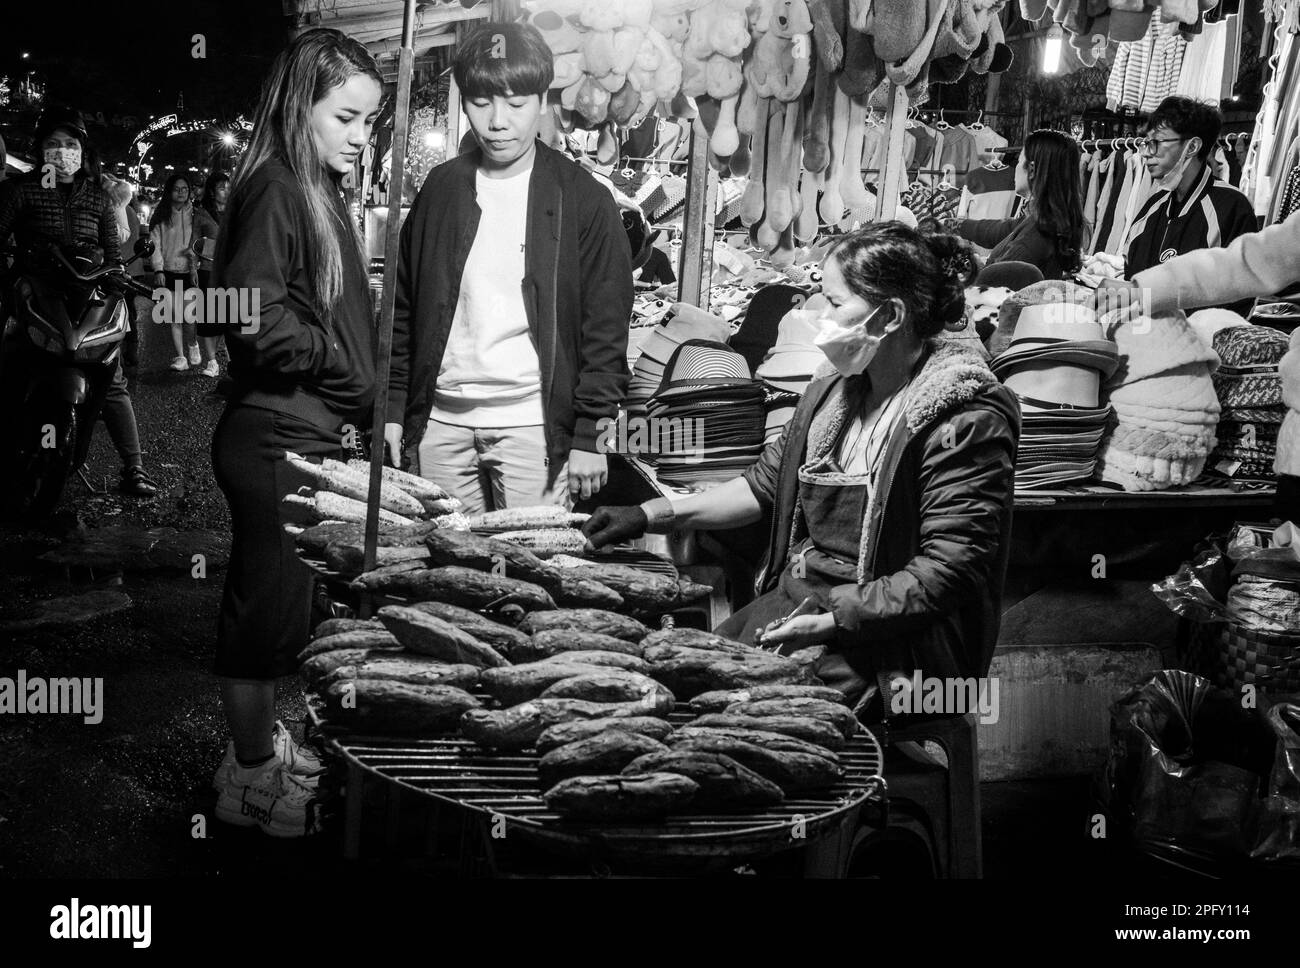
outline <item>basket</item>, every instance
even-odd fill
[[[1220,687],[1232,689],[1251,684],[1275,694],[1300,692],[1300,634],[1254,630],[1231,622],[1219,629],[1219,647],[1217,667],[1213,678]]]

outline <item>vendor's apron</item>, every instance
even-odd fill
[[[825,609],[830,609],[829,593],[833,586],[856,583],[859,548],[869,490],[867,475],[845,475],[829,455],[818,462],[799,469],[799,496],[809,537],[794,549],[778,580],[777,588],[754,601],[718,627],[718,634],[752,644],[755,632],[786,615],[810,595]],[[823,681],[845,693],[853,703],[862,696],[868,684],[838,653],[828,652],[814,671]],[[789,646],[781,651],[795,651]]]

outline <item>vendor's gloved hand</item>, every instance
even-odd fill
[[[645,534],[649,522],[645,511],[639,506],[603,506],[596,509],[589,519],[582,527],[583,534],[587,537],[587,550],[595,550],[606,545],[641,537]]]

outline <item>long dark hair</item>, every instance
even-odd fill
[[[150,229],[160,224],[165,225],[169,223],[174,213],[172,202],[172,193],[176,183],[184,181],[189,188],[191,205],[195,188],[189,177],[184,173],[176,172],[167,179],[162,190],[161,196],[150,218],[149,225]]]
[[[1080,268],[1085,229],[1079,164],[1081,155],[1078,142],[1061,131],[1035,130],[1025,139],[1024,152],[1026,163],[1034,165],[1029,186],[1033,216],[1038,230],[1054,244],[1059,264],[1064,272],[1069,273]]]
[[[340,221],[353,243],[351,257],[366,262],[358,226],[337,211],[338,178],[326,170],[317,151],[311,127],[311,113],[314,105],[355,74],[366,74],[383,87],[383,77],[375,60],[362,44],[335,29],[319,28],[304,32],[278,55],[267,78],[254,119],[252,137],[231,184],[232,199],[266,163],[277,161],[288,167],[303,191],[308,214],[308,270],[321,313],[329,317],[341,296],[344,284],[343,254],[336,228]]]
[[[231,177],[227,172],[216,170],[211,173],[204,184],[203,196],[201,204],[204,209],[215,221],[220,222],[222,215],[216,210],[215,191],[221,184],[231,182]]]
[[[918,231],[896,221],[872,223],[837,242],[828,255],[827,261],[834,259],[849,289],[858,296],[875,303],[896,298],[902,302],[917,336],[923,339],[935,336],[962,318],[965,310],[965,288],[974,277],[974,262],[969,245],[955,235],[938,231]]]

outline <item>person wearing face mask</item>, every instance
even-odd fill
[[[211,443],[215,477],[230,507],[233,543],[219,617],[215,667],[232,741],[215,776],[217,818],[286,838],[318,831],[317,782],[323,766],[275,720],[275,679],[297,671],[296,655],[308,642],[313,578],[282,526],[290,520],[283,498],[312,481],[283,458],[288,451],[313,460],[346,459],[345,428],[368,426],[374,395],[375,322],[361,238],[344,202],[341,184],[370,138],[379,109],[384,78],[367,48],[334,29],[312,29],[301,34],[276,58],[254,118],[251,140],[234,177],[214,259],[212,284],[255,295],[257,317],[224,331],[233,388]]]
[[[1023,215],[1015,219],[962,219],[953,224],[953,230],[966,239],[991,250],[986,264],[1014,261],[1028,263],[1037,267],[1046,279],[1063,279],[1078,270],[1086,232],[1078,171],[1080,151],[1077,141],[1064,133],[1039,129],[1028,136],[1015,169],[1015,187],[1017,194],[1028,200]]]
[[[821,643],[829,647],[815,673],[855,701],[888,694],[887,680],[897,673],[944,677],[982,676],[991,662],[999,625],[1001,591],[1007,561],[1020,416],[1018,402],[966,344],[937,338],[965,324],[964,288],[974,275],[970,247],[952,234],[922,234],[897,222],[875,223],[838,241],[824,263],[822,289],[828,303],[816,341],[831,365],[812,382],[783,432],[744,475],[700,494],[652,500],[636,507],[598,507],[583,529],[592,548],[672,528],[713,530],[743,526],[772,515],[770,546],[756,601],[730,617],[715,631],[747,643],[760,631],[762,644],[786,652]],[[772,628],[808,599],[815,610]]]
[[[121,235],[114,203],[98,176],[81,112],[65,107],[51,107],[41,114],[34,137],[45,163],[25,175],[0,184],[0,241],[13,233],[18,248],[13,271],[47,277],[53,285],[61,285],[64,277],[52,267],[47,249],[50,242],[59,245],[66,254],[96,247],[103,252],[104,263],[122,263]],[[136,419],[119,354],[105,392],[102,416],[123,465],[119,491],[134,497],[148,498],[156,494],[157,485],[145,470]]]
[[[1259,226],[1249,199],[1229,183],[1215,178],[1208,161],[1222,127],[1222,116],[1215,107],[1183,97],[1167,97],[1149,118],[1142,150],[1146,166],[1155,183],[1155,190],[1139,210],[1127,237],[1125,272],[1130,279],[1179,255],[1201,249],[1226,246],[1241,235],[1256,232]],[[1222,307],[1248,316],[1254,301],[1247,299]]]
[[[628,238],[611,193],[579,166],[537,139],[554,71],[553,55],[537,28],[527,24],[492,23],[459,44],[453,71],[476,148],[435,168],[425,180],[401,231],[386,442],[390,461],[401,467],[414,455],[420,472],[464,503],[467,513],[589,498],[607,482],[607,458],[598,448],[602,422],[616,420],[630,378],[625,355],[634,289]]]

